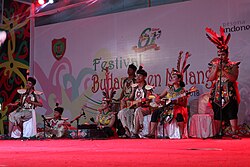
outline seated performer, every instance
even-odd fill
[[[109,137],[114,136],[115,129],[114,124],[116,119],[115,118],[115,112],[112,111],[112,100],[116,92],[115,90],[114,92],[114,88],[110,88],[109,85],[110,87],[109,81],[110,73],[108,70],[108,68],[106,68],[105,73],[106,78],[105,83],[107,85],[104,90],[103,93],[102,105],[101,108],[98,109],[99,113],[94,121],[100,129],[103,129],[106,135],[106,136],[103,137]]]
[[[26,121],[30,120],[32,117],[32,112],[38,105],[38,107],[42,107],[43,106],[41,98],[40,99],[41,92],[35,91],[34,86],[36,83],[36,79],[32,78],[34,77],[29,77],[27,81],[26,88],[27,89],[20,89],[16,91],[20,94],[21,94],[21,97],[19,102],[12,104],[14,103],[8,104],[11,106],[17,106],[17,109],[9,114],[9,137],[11,137],[11,133],[12,133],[14,129],[13,128],[15,124],[16,126],[16,127],[20,129],[21,133],[21,137],[22,137],[23,131],[23,123]],[[32,127],[35,129],[35,132],[33,133],[34,137],[36,134],[36,127]]]
[[[160,95],[156,96],[156,102],[159,103],[161,98],[166,97],[166,99],[171,99],[177,97],[181,95],[181,97],[174,99],[176,100],[171,100],[168,105],[164,104],[161,108],[155,110],[152,114],[150,125],[150,130],[149,134],[144,137],[153,138],[155,138],[155,133],[157,128],[158,120],[160,120],[162,125],[166,122],[171,124],[172,119],[175,119],[179,128],[181,138],[187,138],[187,137],[184,132],[184,129],[187,128],[188,115],[187,106],[187,97],[185,96],[182,97],[182,94],[185,94],[186,91],[184,87],[185,87],[185,83],[183,81],[183,75],[187,69],[190,65],[186,65],[187,58],[191,55],[187,51],[185,59],[182,66],[182,69],[180,69],[181,57],[183,52],[181,51],[179,55],[178,61],[177,64],[177,70],[173,70],[171,74],[171,78],[170,82],[167,87]]]
[[[136,73],[137,68],[134,64],[130,64],[127,70],[128,77],[127,77],[123,80],[122,91],[118,100],[120,101],[120,110],[127,107],[127,101],[126,103],[125,99],[129,98],[132,92],[132,88],[131,86],[133,83],[134,85],[136,81],[135,77],[136,77],[135,71]],[[122,125],[121,121],[118,118],[116,121],[117,133],[118,135],[124,137],[125,135],[125,130]]]
[[[62,118],[62,114],[65,108],[57,106],[54,110],[54,117],[52,118],[45,118],[45,137],[50,138],[58,138],[65,137],[67,135],[67,131],[70,126],[71,126],[70,123],[68,123],[66,118]],[[39,134],[39,138],[40,137],[42,136],[44,132],[43,132]]]
[[[134,85],[136,81],[135,77],[136,77],[135,71],[136,73],[137,68],[134,64],[130,64],[127,71],[128,77],[125,78],[123,82],[122,92],[121,93],[119,101],[120,99],[121,101],[121,105],[120,109],[121,109],[125,108],[127,104],[126,103],[125,98],[129,98],[132,92],[132,88],[131,86],[133,83]]]
[[[149,104],[147,100],[150,94],[151,96],[152,92],[152,87],[148,85],[147,85],[145,80],[147,76],[147,72],[145,70],[144,71],[142,66],[140,66],[138,71],[137,72],[136,84],[132,84],[132,93],[129,98],[125,98],[125,102],[126,101],[130,100],[131,105],[126,108],[125,108],[118,112],[118,117],[121,121],[123,126],[124,127],[126,132],[125,133],[127,137],[138,138],[140,138],[139,133],[139,131],[143,128],[143,124],[144,116],[149,115],[150,113]]]
[[[218,57],[214,58],[209,64],[209,73],[208,77],[210,81],[214,81],[211,90],[211,97],[210,99],[214,113],[214,119],[216,131],[216,136],[213,138],[221,138],[223,134],[220,134],[220,130],[222,130],[221,123],[220,121],[229,121],[231,125],[232,133],[232,139],[239,139],[239,136],[237,135],[238,119],[237,114],[240,101],[240,95],[238,89],[237,79],[239,74],[239,66],[240,62],[234,62],[230,61],[228,57],[229,53],[227,44],[228,44],[230,37],[229,33],[226,37],[224,33],[224,28],[220,27],[221,36],[217,34],[209,28],[206,28],[207,33],[211,34],[211,37],[207,34],[208,39],[217,46],[218,50]],[[221,117],[222,114],[222,119]]]
[[[104,130],[104,134],[105,133],[107,137],[110,137],[114,136],[115,128],[114,129],[115,117],[115,112],[112,112],[111,107],[111,99],[104,97],[102,100],[102,104],[100,108],[98,109],[99,113],[96,118],[97,127]]]

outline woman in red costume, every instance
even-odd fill
[[[183,81],[183,76],[186,71],[190,65],[190,64],[185,65],[189,56],[190,58],[190,54],[187,52],[181,68],[182,51],[180,51],[177,63],[177,69],[175,70],[173,69],[171,73],[171,78],[170,82],[163,92],[159,95],[156,96],[156,103],[160,103],[160,99],[164,98],[169,99],[176,99],[171,101],[168,105],[164,105],[160,108],[154,111],[152,114],[150,125],[150,130],[149,134],[144,137],[153,138],[155,138],[155,133],[157,128],[158,120],[160,119],[162,125],[165,122],[172,124],[172,118],[173,120],[174,118],[177,123],[177,127],[179,128],[179,132],[180,136],[178,138],[186,138],[188,137],[187,132],[188,112],[187,107],[187,101],[188,97],[184,95],[186,93],[185,84]],[[172,132],[168,132],[168,136],[170,139],[172,138],[176,138],[178,137]],[[180,96],[179,98],[177,97]]]

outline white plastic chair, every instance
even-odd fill
[[[209,98],[209,93],[204,93],[206,94],[202,94],[199,98],[198,107],[198,113],[193,115],[191,118],[190,123],[190,129],[189,133],[190,137],[201,138],[206,138],[214,136],[215,130],[215,128],[213,122],[213,110],[208,106]]]
[[[23,137],[28,138],[36,136],[37,132],[36,123],[36,114],[34,109],[32,109],[32,118],[27,121],[26,120],[23,124]],[[13,138],[19,138],[21,137],[21,133],[20,129],[16,128],[16,129],[12,131],[11,136]]]

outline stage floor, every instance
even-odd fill
[[[203,166],[223,167],[226,166],[249,166],[250,160],[250,138],[243,138],[240,140],[234,140],[226,137],[222,139],[184,139],[180,140],[160,139],[114,139],[98,140],[76,139],[57,139],[35,140],[0,140],[0,167],[9,166],[22,166],[26,167],[31,166],[52,166],[57,167],[68,166],[85,166],[89,167],[96,166],[100,167],[105,166],[157,166],[161,165],[186,166]]]

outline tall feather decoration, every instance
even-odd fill
[[[221,45],[221,42],[219,41],[220,40],[213,37],[211,37],[207,34],[206,33],[207,38],[213,43],[217,46],[217,45]]]
[[[180,71],[182,75],[183,75],[185,67],[186,67],[186,65],[187,59],[192,55],[188,52],[186,52],[184,61],[183,62],[181,71]]]
[[[184,51],[180,51],[179,54],[177,61],[177,70],[180,71],[180,66],[183,52]]]
[[[106,85],[104,91],[105,89],[106,95],[105,97],[108,99],[109,99],[109,74],[110,74],[108,70],[108,68],[107,66],[105,70],[106,80]]]
[[[220,26],[220,35],[219,35],[210,28],[206,27],[208,28],[205,29],[207,33],[206,34],[207,38],[213,43],[217,46],[218,49],[222,49],[227,50],[228,48],[228,46],[227,45],[230,39],[231,35],[229,33],[226,37],[225,35],[225,31],[224,28]]]
[[[231,37],[231,34],[229,33],[226,38],[225,43],[225,45],[227,45]]]
[[[182,73],[182,75],[185,73],[188,68],[189,68],[190,64],[188,64],[183,68]]]
[[[222,44],[225,44],[226,36],[225,38],[224,28],[220,26],[220,31]]]
[[[107,94],[104,90],[102,93],[104,97],[107,97]]]
[[[113,87],[110,94],[110,99],[113,99],[115,94],[116,94],[116,90],[115,92]]]
[[[208,33],[214,37],[214,38],[218,38],[219,36],[217,33],[210,28],[206,27],[206,29],[205,29],[207,32]]]
[[[107,100],[111,101],[116,93],[117,92],[113,90],[115,89],[110,87],[111,85],[109,83],[109,78],[110,72],[108,71],[108,67],[106,67],[105,72],[106,79],[105,82],[106,80],[104,91],[102,93],[103,95],[106,99]]]

